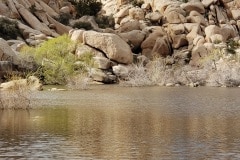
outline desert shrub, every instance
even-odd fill
[[[92,53],[88,52],[85,53],[78,57],[78,60],[84,62],[85,65],[89,68],[90,68],[94,67],[94,60],[93,59],[94,55]]]
[[[97,2],[97,0],[69,0],[69,2],[70,2],[74,5],[77,12],[77,17],[81,17],[85,15],[96,16],[99,11],[100,11],[102,7],[102,3],[101,2]]]
[[[144,5],[144,1],[140,0],[142,1],[136,0],[131,0],[131,4],[136,7],[141,7],[142,5],[143,3]]]
[[[33,14],[37,11],[36,6],[34,3],[33,6],[32,4],[29,8],[29,11]]]
[[[78,60],[75,64],[75,68],[77,68],[80,72],[77,74],[73,75],[69,77],[68,76],[67,82],[67,86],[69,89],[76,90],[85,90],[89,88],[88,82],[90,81],[89,77],[89,73],[90,69],[94,67],[93,53],[87,52],[78,57]]]
[[[26,87],[21,86],[16,83],[14,87],[7,90],[1,91],[0,92],[0,109],[29,109],[31,106],[31,102],[32,100],[31,95],[31,91],[28,87],[24,86]],[[11,80],[16,80],[21,79],[21,77],[14,75],[11,78]]]
[[[71,18],[72,17],[71,14],[67,13],[61,13],[60,12],[59,17],[55,17],[56,20],[61,23],[65,25],[69,25],[69,21]]]
[[[215,49],[214,49],[207,55],[200,60],[200,66],[202,66],[206,68],[212,69],[216,69],[216,61],[217,61],[221,58],[222,58],[224,54],[222,50],[219,48]]]
[[[169,76],[170,70],[166,70],[165,65],[164,59],[160,58],[156,58],[152,61],[151,61],[145,66],[141,63],[134,64],[126,79],[122,80],[120,80],[120,84],[124,86],[138,86],[136,87],[144,86],[159,85],[163,83],[165,83],[166,79],[168,80],[170,79]]]
[[[6,91],[1,91],[0,94],[0,109],[30,109],[31,105],[31,101],[30,94],[31,96],[30,90],[29,90],[26,88],[15,88],[17,89]]]
[[[144,86],[154,86],[156,85],[163,86],[167,84],[172,84],[187,85],[191,83],[201,82],[198,84],[203,84],[202,79],[202,75],[200,72],[198,76],[196,73],[198,72],[193,72],[193,74],[189,73],[188,72],[194,69],[187,66],[170,66],[166,65],[166,62],[164,58],[157,57],[159,58],[154,58],[151,62],[150,60],[146,66],[145,66],[141,63],[134,64],[131,71],[129,73],[127,78],[123,80],[120,80],[120,85],[125,86],[139,87]]]
[[[114,19],[112,15],[110,16],[106,16],[103,15],[96,17],[96,22],[99,26],[101,28],[114,28],[115,24],[115,23]]]
[[[153,85],[151,81],[150,82],[150,78],[147,73],[146,69],[143,65],[139,64],[135,64],[132,69],[129,73],[126,79],[124,80],[120,80],[120,84],[124,86],[130,86],[135,87],[146,86]]]
[[[76,90],[85,90],[89,88],[88,82],[90,81],[88,74],[83,72],[84,73],[77,74],[79,75],[75,75],[71,77],[70,76],[67,82],[67,86],[69,89]]]
[[[18,35],[19,37],[20,33],[20,32],[16,21],[10,20],[6,18],[2,17],[0,17],[0,37],[6,40],[12,39],[16,39]]]
[[[29,59],[27,58],[33,59],[35,63],[39,66],[35,72],[30,74],[38,77],[42,80],[44,84],[60,84],[64,85],[70,83],[77,88],[77,85],[80,85],[80,82],[85,83],[85,80],[81,81],[75,78],[81,76],[87,78],[88,68],[92,67],[94,63],[92,57],[94,56],[90,53],[87,53],[77,58],[72,52],[76,48],[76,44],[70,40],[70,38],[66,35],[65,35],[49,40],[43,43],[39,46],[35,48],[33,47],[24,47],[21,51],[21,57],[24,57],[24,59]]]
[[[208,77],[206,81],[208,86],[221,86],[232,87],[236,87],[240,85],[240,67],[239,63],[234,63],[227,61],[222,61],[224,62],[220,62],[217,66],[217,69],[215,70],[208,70],[207,75],[208,73]]]
[[[229,39],[227,42],[227,52],[231,54],[235,54],[237,52],[235,50],[239,47],[239,43],[238,42],[233,40],[234,39]]]
[[[86,30],[90,30],[94,28],[92,26],[89,22],[85,22],[77,21],[79,22],[75,22],[72,27],[75,28],[82,29],[82,28]]]
[[[75,74],[77,71],[77,69],[74,64],[76,60],[76,57],[71,53],[72,51],[75,47],[75,45],[70,39],[67,35],[64,35],[47,41],[43,43],[39,46],[35,48],[31,47],[24,47],[21,52],[24,57],[32,57],[36,63],[40,66],[36,72],[34,74],[44,81],[45,84],[66,84],[68,76]]]

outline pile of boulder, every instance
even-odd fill
[[[79,36],[77,40],[84,45],[75,52],[78,56],[81,52],[82,48],[90,47],[90,51],[95,50],[94,53],[98,52],[95,58],[96,63],[100,65],[98,68],[93,70],[93,76],[95,80],[107,82],[115,81],[116,76],[124,77],[129,71],[130,66],[135,56],[140,58],[145,57],[151,59],[155,57],[161,57],[166,58],[169,65],[177,64],[184,65],[190,65],[194,67],[199,67],[203,58],[211,53],[215,49],[220,47],[225,49],[228,40],[233,40],[240,44],[239,38],[240,28],[240,2],[236,0],[189,0],[189,2],[183,2],[175,0],[159,0],[157,1],[145,0],[141,7],[129,4],[128,1],[120,0],[122,1],[103,1],[104,5],[103,7],[105,15],[113,15],[115,22],[115,30],[107,29],[96,32],[92,31],[74,30],[70,33],[72,40],[76,40],[76,34]]]
[[[219,47],[226,48],[228,40],[233,40],[240,44],[240,0],[188,0],[188,2],[184,2],[180,0],[138,0],[144,3],[140,6],[134,6],[127,0],[101,0],[103,7],[100,13],[107,16],[113,16],[115,23],[115,27],[103,29],[99,27],[91,16],[86,16],[81,20],[90,21],[93,26],[93,30],[88,31],[81,29],[75,29],[64,25],[55,20],[54,17],[58,17],[61,13],[66,13],[74,16],[75,12],[74,8],[70,3],[63,0],[59,1],[55,0],[6,0],[6,2],[0,2],[0,14],[3,16],[16,19],[23,38],[17,41],[7,41],[8,45],[11,46],[13,51],[6,53],[2,48],[0,44],[0,54],[8,56],[9,54],[17,60],[15,55],[19,50],[23,44],[35,46],[50,38],[59,36],[65,33],[69,34],[72,40],[82,44],[75,51],[76,57],[90,52],[94,54],[95,67],[90,72],[93,79],[99,81],[106,83],[115,83],[119,77],[125,77],[129,72],[131,64],[137,59],[152,59],[156,57],[168,58],[168,65],[172,65],[176,64],[183,65],[190,65],[199,68],[201,60],[207,55],[211,54],[212,50]],[[8,61],[8,58],[1,57],[0,61]],[[0,43],[5,43],[2,39]]]

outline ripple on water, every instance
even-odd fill
[[[239,159],[240,155],[240,107],[239,89],[205,88],[187,88],[183,87],[175,88],[154,87],[136,88],[123,88],[104,86],[104,87],[86,91],[42,92],[33,95],[38,105],[45,105],[46,107],[39,109],[34,109],[29,112],[21,111],[16,111],[0,112],[0,159],[100,159],[135,159],[139,160],[152,159],[231,159]]]

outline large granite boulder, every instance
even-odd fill
[[[83,42],[83,36],[84,30],[78,29],[76,30],[70,30],[69,32],[69,36],[71,39],[73,41],[81,43]]]
[[[129,11],[130,7],[128,6],[125,7],[121,9],[115,14],[114,14],[113,18],[114,17],[116,25],[117,24],[119,24],[123,18],[129,15]]]
[[[217,2],[219,1],[217,0],[202,0],[202,4],[203,4],[205,8],[207,8],[211,5],[216,3]]]
[[[94,63],[94,67],[100,69],[107,70],[111,68],[113,63],[107,58],[105,57],[99,56],[95,56],[97,57],[93,57]]]
[[[171,37],[172,45],[173,48],[177,49],[181,47],[186,46],[188,45],[188,41],[186,37],[186,34],[171,34],[170,37]],[[172,50],[167,50],[170,51]]]
[[[141,46],[142,50],[142,54],[149,58],[153,58],[152,57],[157,55],[160,56],[166,56],[170,54],[171,52],[171,50],[169,44],[169,40],[167,36],[167,34],[162,27],[156,27],[151,30],[152,33],[142,42]]]
[[[12,0],[8,0],[6,1],[10,11],[10,18],[19,19],[20,19],[21,16],[19,14],[16,7],[15,6],[13,1]]]
[[[145,14],[143,10],[144,9],[138,8],[133,8],[129,9],[129,14],[130,18],[138,20],[144,20]]]
[[[160,12],[151,12],[147,14],[146,14],[145,18],[149,20],[153,23],[154,23],[158,22],[158,24],[161,20],[163,16]]]
[[[192,53],[191,58],[190,65],[199,67],[200,66],[201,66],[202,61],[201,61],[208,53],[208,52],[207,48],[203,45],[199,46],[195,46],[192,50]]]
[[[188,17],[187,18],[188,22],[193,23],[197,23],[202,25],[205,26],[207,25],[207,21],[205,19],[203,15],[198,12],[194,11],[191,11]]]
[[[48,3],[41,0],[36,0],[42,8],[44,12],[51,16],[52,17],[58,17],[59,15],[55,10],[48,5],[47,6]]]
[[[53,18],[51,16],[47,15],[48,21],[55,26],[55,29],[58,34],[68,34],[69,32],[72,28],[69,26],[67,26],[57,21]]]
[[[129,66],[120,64],[112,67],[113,71],[113,73],[117,76],[121,78],[127,78],[129,75],[130,69],[131,71],[131,66]]]
[[[240,9],[233,9],[235,10],[231,10],[231,11],[233,18],[233,19],[238,20],[240,20]]]
[[[205,14],[205,9],[203,3],[199,2],[195,2],[191,1],[190,2],[181,4],[181,8],[183,9],[188,13],[190,13],[192,11],[196,11],[203,14],[204,12]]]
[[[217,34],[221,34],[221,28],[218,26],[214,25],[210,25],[205,28],[206,39],[209,43],[210,41],[210,37],[213,35]]]
[[[124,33],[120,33],[119,36],[129,44],[133,50],[134,50],[141,46],[141,44],[145,38],[146,36],[146,35],[143,31],[137,30],[132,30],[132,31]]]
[[[172,5],[168,5],[166,9],[164,11],[164,15],[166,22],[174,24],[185,23],[186,21],[186,12],[181,8],[180,7],[178,4],[170,4]]]
[[[154,46],[152,52],[152,56],[156,56],[159,57],[159,56],[163,57],[167,57],[167,56],[172,54],[172,51],[169,39],[167,36],[165,36],[157,38]]]
[[[92,68],[90,71],[90,77],[95,81],[109,84],[114,83],[115,83],[117,79],[116,75],[114,75],[110,72],[103,70],[95,68]]]
[[[16,7],[18,10],[18,11],[23,18],[32,28],[42,32],[43,33],[47,35],[52,35],[52,31],[45,25],[38,20],[32,13],[23,6],[21,4],[17,4],[19,5],[16,5]]]
[[[0,61],[9,61],[13,63],[14,65],[18,65],[20,64],[20,60],[18,56],[16,54],[11,48],[8,44],[7,41],[3,40],[5,39],[0,38]]]
[[[139,21],[137,20],[128,20],[125,22],[120,24],[120,27],[116,30],[121,33],[122,32],[128,32],[134,30],[140,30],[141,29],[141,25]]]
[[[0,3],[0,15],[9,16],[10,15],[8,6],[4,3]]]
[[[87,45],[86,45],[83,44],[79,45],[76,47],[75,54],[78,58],[80,58],[88,54],[92,54],[93,56],[104,57],[104,54],[100,51],[94,48]]]
[[[212,35],[219,34],[223,36],[223,40],[224,42],[228,40],[229,39],[236,37],[238,34],[236,30],[232,25],[227,24],[224,24],[220,25],[220,27],[215,25],[210,25],[205,28],[206,39],[209,43],[210,42],[210,38]]]
[[[94,48],[98,49],[104,53],[105,53],[108,58],[119,63],[129,64],[133,62],[133,54],[132,54],[130,46],[123,40],[117,35],[110,33],[101,33],[93,31],[85,31],[83,34],[83,39],[84,43]]]

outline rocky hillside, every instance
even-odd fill
[[[49,39],[64,34],[69,34],[72,40],[83,44],[74,51],[77,57],[86,52],[90,52],[94,54],[94,59],[98,67],[92,70],[91,73],[94,80],[109,83],[115,82],[118,77],[126,77],[130,71],[129,66],[136,60],[144,61],[151,60],[157,57],[161,57],[165,59],[165,64],[169,66],[181,66],[202,67],[203,59],[212,55],[214,50],[219,49],[222,55],[212,61],[216,69],[220,63],[215,63],[220,60],[229,59],[233,60],[232,55],[236,55],[240,54],[239,48],[240,42],[240,0],[138,0],[101,0],[102,5],[102,9],[97,15],[111,17],[114,21],[114,27],[110,28],[103,28],[93,16],[76,17],[76,7],[66,0],[0,0],[0,15],[11,20],[16,20],[20,33],[15,40],[0,39],[0,49],[1,61],[0,70],[4,70],[4,67],[9,69],[9,61],[18,67],[18,56],[20,48],[24,45],[36,46]],[[91,24],[90,30],[82,29],[75,29],[73,24],[79,22]],[[59,21],[59,16],[68,15],[69,23],[65,25]],[[181,84],[186,84],[190,82],[181,82]],[[193,75],[200,72],[194,72]],[[179,82],[173,81],[174,84]],[[237,64],[232,66],[238,66],[238,62]],[[169,82],[164,82],[164,85]],[[109,21],[104,23],[111,23]]]

